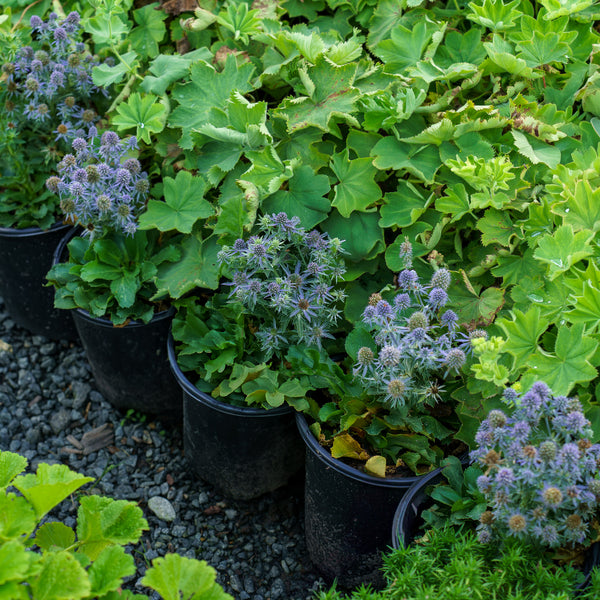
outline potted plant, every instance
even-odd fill
[[[184,440],[186,455],[194,471],[229,496],[247,498],[260,495],[285,483],[303,464],[304,447],[296,431],[293,412],[308,407],[307,393],[324,385],[321,371],[335,366],[323,347],[334,340],[334,327],[340,316],[337,305],[343,298],[343,292],[334,286],[344,272],[341,241],[300,227],[298,219],[280,213],[261,217],[258,232],[245,240],[240,238],[231,246],[224,246],[219,255],[220,262],[231,281],[223,285],[229,291],[217,293],[207,300],[191,298],[179,302],[172,330],[174,341],[170,348],[172,369],[184,391]]]
[[[91,71],[97,62],[89,53],[82,41],[79,13],[73,11],[62,20],[53,12],[45,22],[38,15],[31,18],[31,43],[23,30],[1,32],[3,66],[0,81],[0,100],[4,107],[0,117],[0,242],[0,290],[10,315],[17,323],[33,332],[56,338],[75,338],[76,334],[70,317],[53,308],[51,291],[43,288],[44,276],[51,264],[53,250],[71,224],[62,222],[57,199],[43,184],[76,136],[86,135],[97,119],[107,92],[92,83]]]
[[[99,388],[108,401],[120,408],[176,416],[180,413],[180,396],[169,370],[165,346],[172,313],[165,298],[156,298],[156,276],[161,265],[178,260],[180,249],[165,242],[158,231],[138,230],[137,217],[145,207],[150,187],[148,176],[133,153],[137,146],[136,138],[121,139],[110,129],[101,135],[92,127],[88,138],[77,137],[73,142],[73,153],[66,154],[58,166],[58,174],[47,179],[47,188],[58,195],[65,218],[83,228],[83,234],[64,239],[57,249],[54,263],[46,278],[56,288],[55,307],[71,310],[82,342]]]
[[[397,290],[390,288],[372,295],[363,313],[363,322],[347,338],[346,347],[354,360],[353,382],[341,385],[330,379],[330,397],[319,403],[312,399],[306,414],[297,416],[299,429],[307,446],[305,531],[309,555],[322,574],[348,588],[362,580],[380,584],[380,553],[391,543],[390,528],[398,502],[422,475],[438,465],[444,456],[461,454],[467,448],[453,437],[460,425],[450,393],[458,384],[457,374],[466,362],[471,338],[486,335],[483,331],[461,332],[454,312],[447,307],[451,275],[446,268],[438,268],[425,285],[412,267],[412,246],[406,239],[401,248],[404,269],[397,276]]]

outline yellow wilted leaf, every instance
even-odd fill
[[[385,478],[386,464],[386,459],[382,456],[373,456],[369,458],[365,464],[365,470],[367,474],[377,477]]]
[[[334,458],[352,458],[360,460],[368,460],[368,455],[367,453],[354,438],[347,433],[342,433],[334,437],[331,453]]]

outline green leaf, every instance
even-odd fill
[[[501,69],[513,75],[531,79],[535,78],[535,74],[525,61],[515,56],[515,50],[513,45],[509,42],[504,40],[498,35],[494,34],[491,42],[484,42],[483,45],[491,61]]]
[[[380,41],[372,50],[386,65],[387,69],[399,73],[408,67],[415,65],[420,60],[434,33],[438,30],[438,26],[426,17],[418,20],[416,24],[410,29],[401,24],[397,24],[390,32],[390,38]]]
[[[92,560],[96,560],[102,551],[106,548],[113,545],[124,545],[138,542],[143,530],[147,530],[148,526],[141,509],[133,502],[97,496],[83,496],[80,500],[77,523],[77,535],[80,545],[79,550]]]
[[[164,600],[178,600],[182,599],[199,600],[234,600],[231,596],[225,593],[216,582],[216,571],[205,562],[184,557],[177,554],[169,554],[164,557],[160,557],[153,560],[151,568],[146,571],[142,584],[158,592]]]
[[[113,281],[121,277],[122,275],[122,269],[120,265],[115,266],[111,264],[106,264],[97,260],[92,260],[82,266],[79,275],[84,282],[94,282],[98,280]]]
[[[574,231],[578,231],[584,229],[596,232],[600,230],[600,188],[593,188],[587,179],[581,179],[576,182],[574,192],[571,187],[565,189],[566,202],[558,204],[552,207],[552,211],[563,216],[563,224],[572,226]]]
[[[175,55],[160,54],[151,62],[149,69],[150,75],[146,75],[140,86],[143,91],[160,96],[164,93],[171,84],[182,79],[189,71],[192,62],[197,60],[210,61],[212,56],[211,52],[206,48],[201,48],[183,55],[173,54]]]
[[[484,217],[478,220],[476,226],[482,233],[481,240],[483,245],[487,245],[495,243],[508,247],[511,239],[517,232],[513,224],[507,211],[500,211],[490,208],[485,211]]]
[[[49,465],[42,462],[38,467],[36,474],[21,475],[14,480],[13,484],[33,506],[38,518],[42,517],[80,487],[95,479],[89,477],[85,477],[73,471],[63,464],[57,464]]]
[[[410,144],[433,144],[437,146],[441,145],[443,142],[453,139],[455,131],[455,127],[449,119],[445,118],[440,121],[431,125],[417,135],[401,138],[401,141]]]
[[[518,57],[523,59],[531,67],[536,67],[554,62],[564,63],[569,61],[570,48],[568,44],[561,40],[561,36],[555,32],[550,32],[544,33],[533,29],[531,38],[519,42],[519,46],[522,50]]]
[[[109,592],[118,590],[123,583],[123,578],[135,574],[136,570],[133,557],[129,554],[128,555],[122,547],[112,546],[104,549],[90,567],[88,572],[91,586],[91,594],[95,597],[101,597]]]
[[[480,293],[476,292],[473,288],[469,289],[465,286],[455,284],[451,287],[450,296],[452,297],[456,312],[459,314],[460,322],[475,324],[482,323],[486,324],[490,323],[504,304],[504,290],[496,287],[490,287],[485,289]]]
[[[136,60],[137,56],[135,52],[126,52],[121,57],[122,60],[112,67],[103,63],[92,68],[92,78],[95,85],[102,87],[107,87],[114,83],[120,82],[126,74],[131,72],[136,66]]]
[[[195,234],[191,234],[184,239],[181,245],[181,259],[174,263],[164,263],[158,267],[158,274],[156,284],[158,297],[165,293],[175,300],[196,287],[201,287],[211,289],[217,289],[219,280],[218,276],[217,255],[220,249],[216,236],[211,236],[204,240]]]
[[[593,333],[597,331],[600,326],[600,290],[587,280],[583,284],[582,294],[572,297],[571,303],[575,308],[565,313],[565,317],[570,323],[575,324],[580,323],[584,325],[586,333]]]
[[[378,170],[373,166],[371,158],[360,158],[353,160],[349,160],[349,152],[347,148],[333,156],[330,166],[339,181],[335,188],[335,195],[331,205],[336,207],[343,217],[349,217],[353,211],[365,212],[368,207],[381,198],[381,190],[374,179]]]
[[[24,471],[27,466],[28,462],[26,458],[18,454],[12,452],[0,450],[0,489],[5,488],[11,483],[13,479],[23,471]]]
[[[193,227],[197,220],[206,218],[214,214],[214,208],[204,197],[207,186],[206,182],[201,176],[193,176],[187,171],[178,171],[175,179],[168,177],[163,178],[165,202],[149,200],[146,211],[140,215],[139,222],[140,229],[150,229],[155,228],[163,232],[174,230],[184,233],[191,233]]]
[[[113,116],[112,123],[117,126],[119,131],[135,128],[137,138],[142,140],[149,144],[151,143],[151,134],[160,132],[164,129],[167,111],[164,105],[158,102],[156,96],[149,94],[143,96],[136,92],[130,96],[127,102],[123,102],[117,105],[117,115]]]
[[[16,539],[28,534],[32,533],[37,525],[37,519],[33,508],[24,497],[4,493],[0,495],[0,541],[4,541],[12,539]]]
[[[435,208],[440,212],[451,215],[451,222],[457,221],[470,211],[469,197],[464,185],[461,183],[448,187],[446,190],[446,195],[435,200]]]
[[[50,551],[69,549],[75,542],[75,534],[73,529],[60,522],[46,523],[40,526],[36,533],[35,540],[35,544],[43,550]]]
[[[39,572],[30,582],[33,597],[37,600],[76,600],[87,597],[90,592],[90,583],[86,571],[71,553],[63,551],[44,554],[38,564]]]
[[[440,155],[436,145],[413,145],[402,142],[391,136],[387,136],[378,141],[375,145],[371,153],[374,158],[373,163],[375,167],[381,170],[392,169],[399,171],[406,171],[412,174],[428,185],[433,184],[435,174],[441,165]]]
[[[345,349],[349,356],[355,361],[357,360],[358,352],[361,347],[368,347],[375,351],[376,351],[377,347],[373,338],[369,331],[361,325],[356,325],[346,337],[345,342]]]
[[[572,266],[584,258],[593,254],[594,249],[589,245],[594,236],[594,233],[586,230],[580,231],[575,234],[571,225],[562,225],[556,229],[553,235],[545,235],[539,240],[538,247],[534,253],[535,258],[548,264],[549,268],[548,275],[550,280],[552,280],[562,273],[569,270]]]
[[[0,545],[0,598],[5,598],[2,594],[2,586],[9,581],[14,581],[22,585],[22,582],[26,580],[32,560],[35,556],[24,548],[22,542],[15,540],[11,540]]]
[[[385,204],[380,209],[381,218],[379,222],[380,227],[385,228],[394,226],[399,227],[408,227],[417,221],[427,208],[430,200],[424,199],[422,195],[415,186],[401,179],[398,183],[398,188],[396,192],[389,192],[384,197]]]
[[[466,16],[468,19],[478,24],[495,32],[504,31],[511,29],[515,26],[515,22],[522,14],[518,8],[521,1],[515,0],[505,5],[502,0],[484,0],[483,4],[480,6],[472,2],[468,4],[472,12]]]
[[[273,146],[268,146],[261,151],[250,151],[246,152],[247,158],[251,160],[252,166],[241,176],[241,180],[245,182],[249,182],[257,187],[265,194],[272,194],[279,190],[281,184],[292,177],[294,168],[299,164],[296,159],[282,161]]]
[[[352,261],[374,258],[378,254],[384,251],[385,247],[383,236],[383,231],[378,225],[378,213],[352,213],[349,218],[345,218],[337,212],[332,212],[326,221],[321,225],[322,229],[332,237],[337,237],[344,241],[343,248],[349,254],[345,255]]]
[[[538,341],[540,336],[545,332],[550,322],[540,316],[540,307],[534,305],[525,313],[518,310],[511,311],[512,321],[505,318],[497,320],[497,323],[502,329],[506,337],[506,342],[503,348],[513,356],[517,367],[526,364],[527,359],[538,350]]]
[[[543,163],[552,169],[557,167],[561,159],[561,152],[559,148],[543,142],[532,136],[513,129],[511,133],[514,139],[517,150],[534,164]]]
[[[141,286],[140,282],[136,274],[129,272],[125,272],[118,278],[112,281],[111,280],[110,289],[118,303],[120,307],[129,308],[135,303],[137,293]]]
[[[93,39],[96,44],[113,44],[118,45],[121,40],[129,31],[128,25],[121,19],[119,15],[102,11],[99,15],[86,19],[81,20],[85,30],[91,34]],[[123,11],[119,11],[123,16],[126,20],[126,16]]]
[[[326,218],[331,209],[331,204],[325,196],[330,192],[329,178],[325,175],[317,174],[307,165],[302,165],[294,171],[293,177],[288,181],[288,190],[280,190],[265,199],[262,204],[263,210],[268,213],[284,212],[290,217],[296,216],[300,218],[301,224],[305,229],[310,230]]]
[[[161,10],[158,3],[153,3],[133,11],[133,16],[135,21],[138,25],[131,30],[128,37],[134,49],[143,57],[155,58],[159,52],[159,44],[164,38],[166,31],[166,27],[163,21],[167,18],[167,14]]]
[[[330,124],[335,117],[359,128],[359,123],[353,115],[357,111],[355,104],[360,92],[353,86],[357,68],[357,62],[341,66],[335,65],[321,56],[316,61],[314,66],[299,69],[308,85],[307,95],[288,98],[283,101],[272,115],[286,119],[288,132],[294,132],[312,126],[327,132],[334,131]]]
[[[556,395],[567,395],[576,384],[591,381],[597,377],[597,370],[591,365],[590,360],[597,348],[597,340],[584,335],[584,323],[578,323],[569,328],[565,326],[559,326],[555,347],[554,354],[541,351],[530,357],[528,365],[531,369],[527,372],[540,380],[544,380]]]
[[[191,137],[191,131],[208,122],[210,109],[214,107],[225,109],[233,90],[241,94],[245,94],[253,89],[250,79],[254,70],[254,66],[248,62],[238,66],[235,56],[228,56],[223,72],[217,72],[215,68],[203,60],[192,65],[190,73],[190,82],[177,85],[173,91],[173,97],[180,103],[170,115],[169,124],[174,127],[181,127],[183,135],[179,143],[183,149],[191,149],[193,145]]]

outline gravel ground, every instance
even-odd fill
[[[60,462],[83,474],[97,478],[95,492],[115,498],[133,500],[142,508],[151,528],[132,550],[138,570],[126,586],[149,593],[138,583],[151,559],[172,552],[204,560],[217,569],[219,583],[237,600],[310,600],[314,591],[325,586],[307,556],[303,531],[303,483],[301,475],[284,488],[252,501],[232,501],[223,498],[209,485],[195,479],[188,473],[183,455],[181,428],[148,418],[120,413],[104,400],[97,390],[81,345],[63,341],[56,342],[32,335],[15,325],[7,314],[0,298],[0,449],[17,452],[27,457],[33,470],[39,462]],[[55,515],[70,526],[75,526],[76,506],[65,501]],[[107,446],[91,452],[94,443]]]

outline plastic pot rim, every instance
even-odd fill
[[[415,482],[420,481],[423,476],[412,476],[392,478],[380,478],[366,474],[346,464],[340,460],[335,458],[324,448],[320,445],[310,430],[306,419],[302,413],[296,413],[296,423],[301,436],[306,444],[318,458],[328,466],[350,478],[355,481],[372,486],[387,488],[411,488]]]
[[[175,307],[169,307],[168,309],[160,311],[154,314],[151,320],[147,323],[140,321],[133,320],[122,326],[115,326],[111,320],[105,317],[97,317],[91,314],[87,310],[77,307],[72,309],[77,316],[77,317],[102,327],[113,329],[131,329],[148,325],[170,318],[175,314]]]
[[[48,229],[42,229],[38,227],[30,227],[21,229],[0,227],[0,237],[11,238],[24,238],[37,236],[56,231],[65,228],[63,229],[73,228],[72,224],[60,222],[56,222]]]
[[[194,399],[203,403],[209,406],[216,411],[233,416],[253,418],[266,418],[286,415],[294,411],[291,407],[284,405],[279,407],[268,409],[257,407],[240,407],[231,405],[216,399],[195,387],[187,378],[179,366],[176,359],[174,341],[171,331],[169,332],[167,342],[167,352],[171,369],[175,378],[185,393],[186,393]]]

